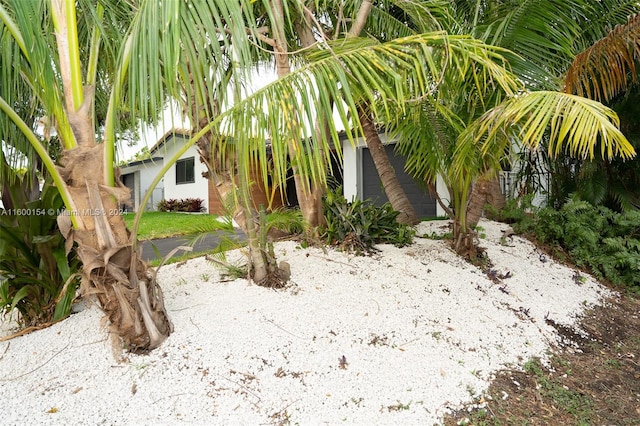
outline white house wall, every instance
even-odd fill
[[[141,202],[153,180],[159,172],[163,163],[162,158],[155,161],[146,161],[138,164],[126,166],[120,168],[121,175],[134,174],[134,189],[132,195],[134,212],[138,210]],[[155,205],[162,199],[163,187],[163,180],[161,180],[154,190],[152,198],[147,206],[146,210],[155,210]]]
[[[358,189],[361,185],[361,163],[359,158],[360,151],[354,148],[348,140],[342,141],[343,151],[343,187],[344,197],[349,201],[353,201],[359,198],[359,194]]]
[[[440,175],[438,175],[436,182],[436,191],[439,196],[444,204],[448,206],[450,203],[450,195],[449,191]],[[436,215],[439,217],[446,216],[447,214],[440,204],[436,201]]]
[[[203,207],[208,210],[209,201],[208,198],[208,180],[202,177],[202,173],[206,171],[206,166],[199,161],[199,156],[195,147],[192,146],[179,158],[184,159],[194,156],[194,183],[190,183],[176,184],[176,169],[174,163],[164,176],[164,199],[171,199],[198,198],[203,199]],[[153,154],[161,156],[167,161],[183,146],[185,139],[179,136],[176,136],[167,141]],[[176,146],[176,139],[179,146]]]
[[[143,167],[139,172],[140,194],[139,204],[142,199],[146,194],[147,189],[149,188],[152,182],[156,177],[162,166],[162,160],[159,164],[151,165],[147,165],[147,167]],[[163,191],[164,193],[164,177],[153,191],[149,203],[146,207],[146,211],[155,211],[157,203],[164,198]]]

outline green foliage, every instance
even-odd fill
[[[606,279],[617,285],[626,285],[640,292],[640,210],[631,210],[619,213],[602,206],[596,207],[584,201],[571,200],[558,210],[549,208],[541,209],[536,216],[528,216],[527,220],[514,227],[517,231],[532,232],[541,243],[549,245],[567,253],[576,265],[587,268],[598,278]]]
[[[57,212],[62,209],[62,201],[56,188],[49,184],[45,185],[39,199],[29,200],[28,191],[22,180],[18,180],[3,196],[5,203],[8,201],[17,208],[2,211],[0,218],[0,311],[6,315],[16,309],[20,315],[18,319],[23,326],[30,326],[59,320],[68,316],[76,292],[79,263],[74,254],[66,255],[65,242],[57,227],[56,220]]]
[[[343,189],[339,188],[334,192],[328,192],[323,201],[326,224],[322,232],[323,236],[329,244],[335,244],[346,250],[360,253],[372,251],[374,244],[386,243],[401,247],[411,243],[416,231],[408,225],[398,223],[396,219],[399,213],[393,210],[389,202],[378,208],[372,202],[356,200],[349,203],[341,194]]]
[[[289,209],[284,208],[280,209],[277,209],[266,214],[265,221],[266,231],[270,232],[273,230],[278,230],[286,234],[291,235],[300,234],[304,232],[304,221],[302,213],[299,209]]]
[[[226,255],[227,251],[239,249],[248,250],[246,242],[235,234],[231,215],[222,217],[223,221],[212,227],[211,224],[205,223],[197,229],[199,235],[189,242],[193,244],[203,235],[212,232],[225,231],[219,233],[220,243],[210,254],[207,259],[221,269],[223,277],[233,280],[248,277],[250,265],[246,262],[234,263],[228,260]],[[301,234],[304,230],[304,221],[300,209],[278,209],[267,213],[262,206],[260,211],[256,212],[258,249],[267,254],[271,259],[275,259],[272,234],[276,236]]]
[[[507,200],[505,205],[502,209],[498,210],[488,203],[485,207],[486,214],[489,219],[511,224],[516,232],[526,232],[532,227],[535,220],[535,213],[538,209],[533,206],[532,202],[535,194],[531,193],[521,197],[512,198]]]

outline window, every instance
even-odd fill
[[[181,159],[177,161],[175,166],[176,172],[176,184],[194,183],[195,179],[194,164],[195,166],[194,156],[189,158]]]

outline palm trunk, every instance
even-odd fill
[[[453,234],[452,245],[454,250],[460,255],[473,260],[477,259],[477,248],[475,242],[477,233],[468,225],[467,213],[468,211],[468,201],[472,191],[469,182],[466,178],[466,182],[462,185],[456,187],[452,186],[448,188],[453,202],[453,207],[452,211],[453,215]]]
[[[135,251],[124,221],[119,212],[119,203],[129,199],[129,190],[125,187],[108,187],[101,182],[103,166],[103,148],[99,145],[89,146],[81,134],[75,134],[80,146],[74,149],[64,152],[61,161],[63,167],[61,173],[72,195],[77,211],[67,213],[76,215],[79,220],[77,228],[72,228],[69,215],[58,216],[60,229],[67,242],[67,250],[71,249],[74,242],[78,245],[77,252],[83,265],[81,291],[86,296],[95,296],[110,322],[110,331],[121,338],[125,349],[135,352],[146,352],[159,346],[173,330],[164,306],[162,292],[155,279],[155,275],[141,258],[140,251]]]
[[[383,186],[386,195],[394,210],[400,213],[397,218],[397,222],[413,225],[418,224],[420,220],[404,191],[390,162],[384,146],[381,141],[374,124],[364,110],[360,108],[359,117],[363,130],[366,143]]]
[[[505,198],[501,190],[499,178],[496,176],[491,178],[482,178],[478,179],[473,187],[467,209],[467,225],[472,228],[476,227],[483,213],[485,206],[488,204],[499,210],[505,206]]]
[[[474,260],[477,258],[478,252],[476,245],[476,238],[477,234],[474,228],[476,228],[481,217],[485,206],[489,204],[499,210],[505,205],[505,198],[502,193],[498,177],[495,176],[490,178],[484,177],[479,178],[467,193],[468,197],[463,197],[454,204],[458,207],[459,211],[454,212],[453,245],[454,250],[459,254]]]
[[[155,279],[155,275],[141,258],[135,241],[131,241],[124,221],[119,211],[119,203],[129,200],[129,189],[120,184],[114,187],[110,182],[112,164],[105,164],[105,145],[96,145],[93,118],[93,87],[82,87],[81,74],[81,65],[77,59],[79,47],[75,32],[66,30],[74,25],[75,11],[71,3],[58,0],[51,3],[59,52],[60,72],[64,90],[66,112],[71,131],[65,126],[57,129],[65,148],[60,159],[60,172],[65,188],[58,188],[69,193],[67,207],[76,209],[58,217],[58,224],[66,242],[67,253],[72,249],[74,242],[78,244],[77,251],[83,265],[82,272],[81,290],[86,297],[95,296],[111,323],[110,328],[113,333],[121,338],[125,349],[136,352],[144,352],[158,347],[173,330],[165,309],[162,292]],[[75,215],[73,221],[69,215]]]
[[[305,181],[298,171],[297,166],[292,167],[297,198],[308,231],[316,228],[324,223],[324,217],[322,207],[322,197],[324,193],[324,188],[318,185]],[[288,57],[288,50],[284,27],[284,8],[281,0],[274,0],[272,3],[275,21],[273,26],[275,59],[277,75],[280,79],[289,74],[291,69]],[[313,35],[309,33],[310,26],[305,24],[301,27],[303,31],[302,35],[303,43],[313,43]],[[296,149],[295,145],[292,141],[288,147],[289,153],[291,158],[295,158]],[[297,119],[292,116],[292,120]]]
[[[265,251],[261,247],[259,235],[260,235],[259,221],[255,211],[251,206],[251,202],[247,197],[247,192],[242,189],[242,184],[241,182],[240,206],[239,204],[237,215],[243,219],[238,223],[242,223],[242,227],[247,237],[247,241],[249,262],[249,276],[257,285],[262,285],[268,280],[269,274],[268,260]]]
[[[420,222],[419,218],[400,184],[394,169],[391,165],[388,156],[379,136],[374,124],[364,107],[360,107],[358,112],[360,121],[363,128],[364,138],[381,181],[386,195],[393,209],[399,212],[397,221],[405,224],[414,225]],[[361,4],[356,17],[352,25],[348,34],[351,37],[359,36],[363,29],[370,14],[372,3],[370,0],[364,0]]]

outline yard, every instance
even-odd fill
[[[591,309],[579,324],[588,335],[581,336],[568,329],[559,329],[565,340],[563,344],[554,348],[549,365],[543,365],[536,359],[529,360],[525,365],[525,370],[505,370],[499,373],[486,394],[465,410],[445,419],[445,425],[467,424],[482,425],[520,424],[524,425],[613,423],[624,425],[640,425],[640,369],[637,358],[640,354],[639,315],[640,304],[636,296],[629,295],[610,305]],[[139,236],[141,240],[197,233],[200,228],[216,225],[217,216],[177,213],[149,212],[142,216]],[[134,214],[124,214],[128,225],[132,224]]]
[[[144,212],[139,226],[138,235],[138,240],[144,240],[157,239],[185,235],[190,235],[213,230],[220,229],[222,224],[218,216],[206,214],[180,213],[174,212]],[[131,229],[135,217],[135,213],[124,213],[123,216],[128,228]]]

